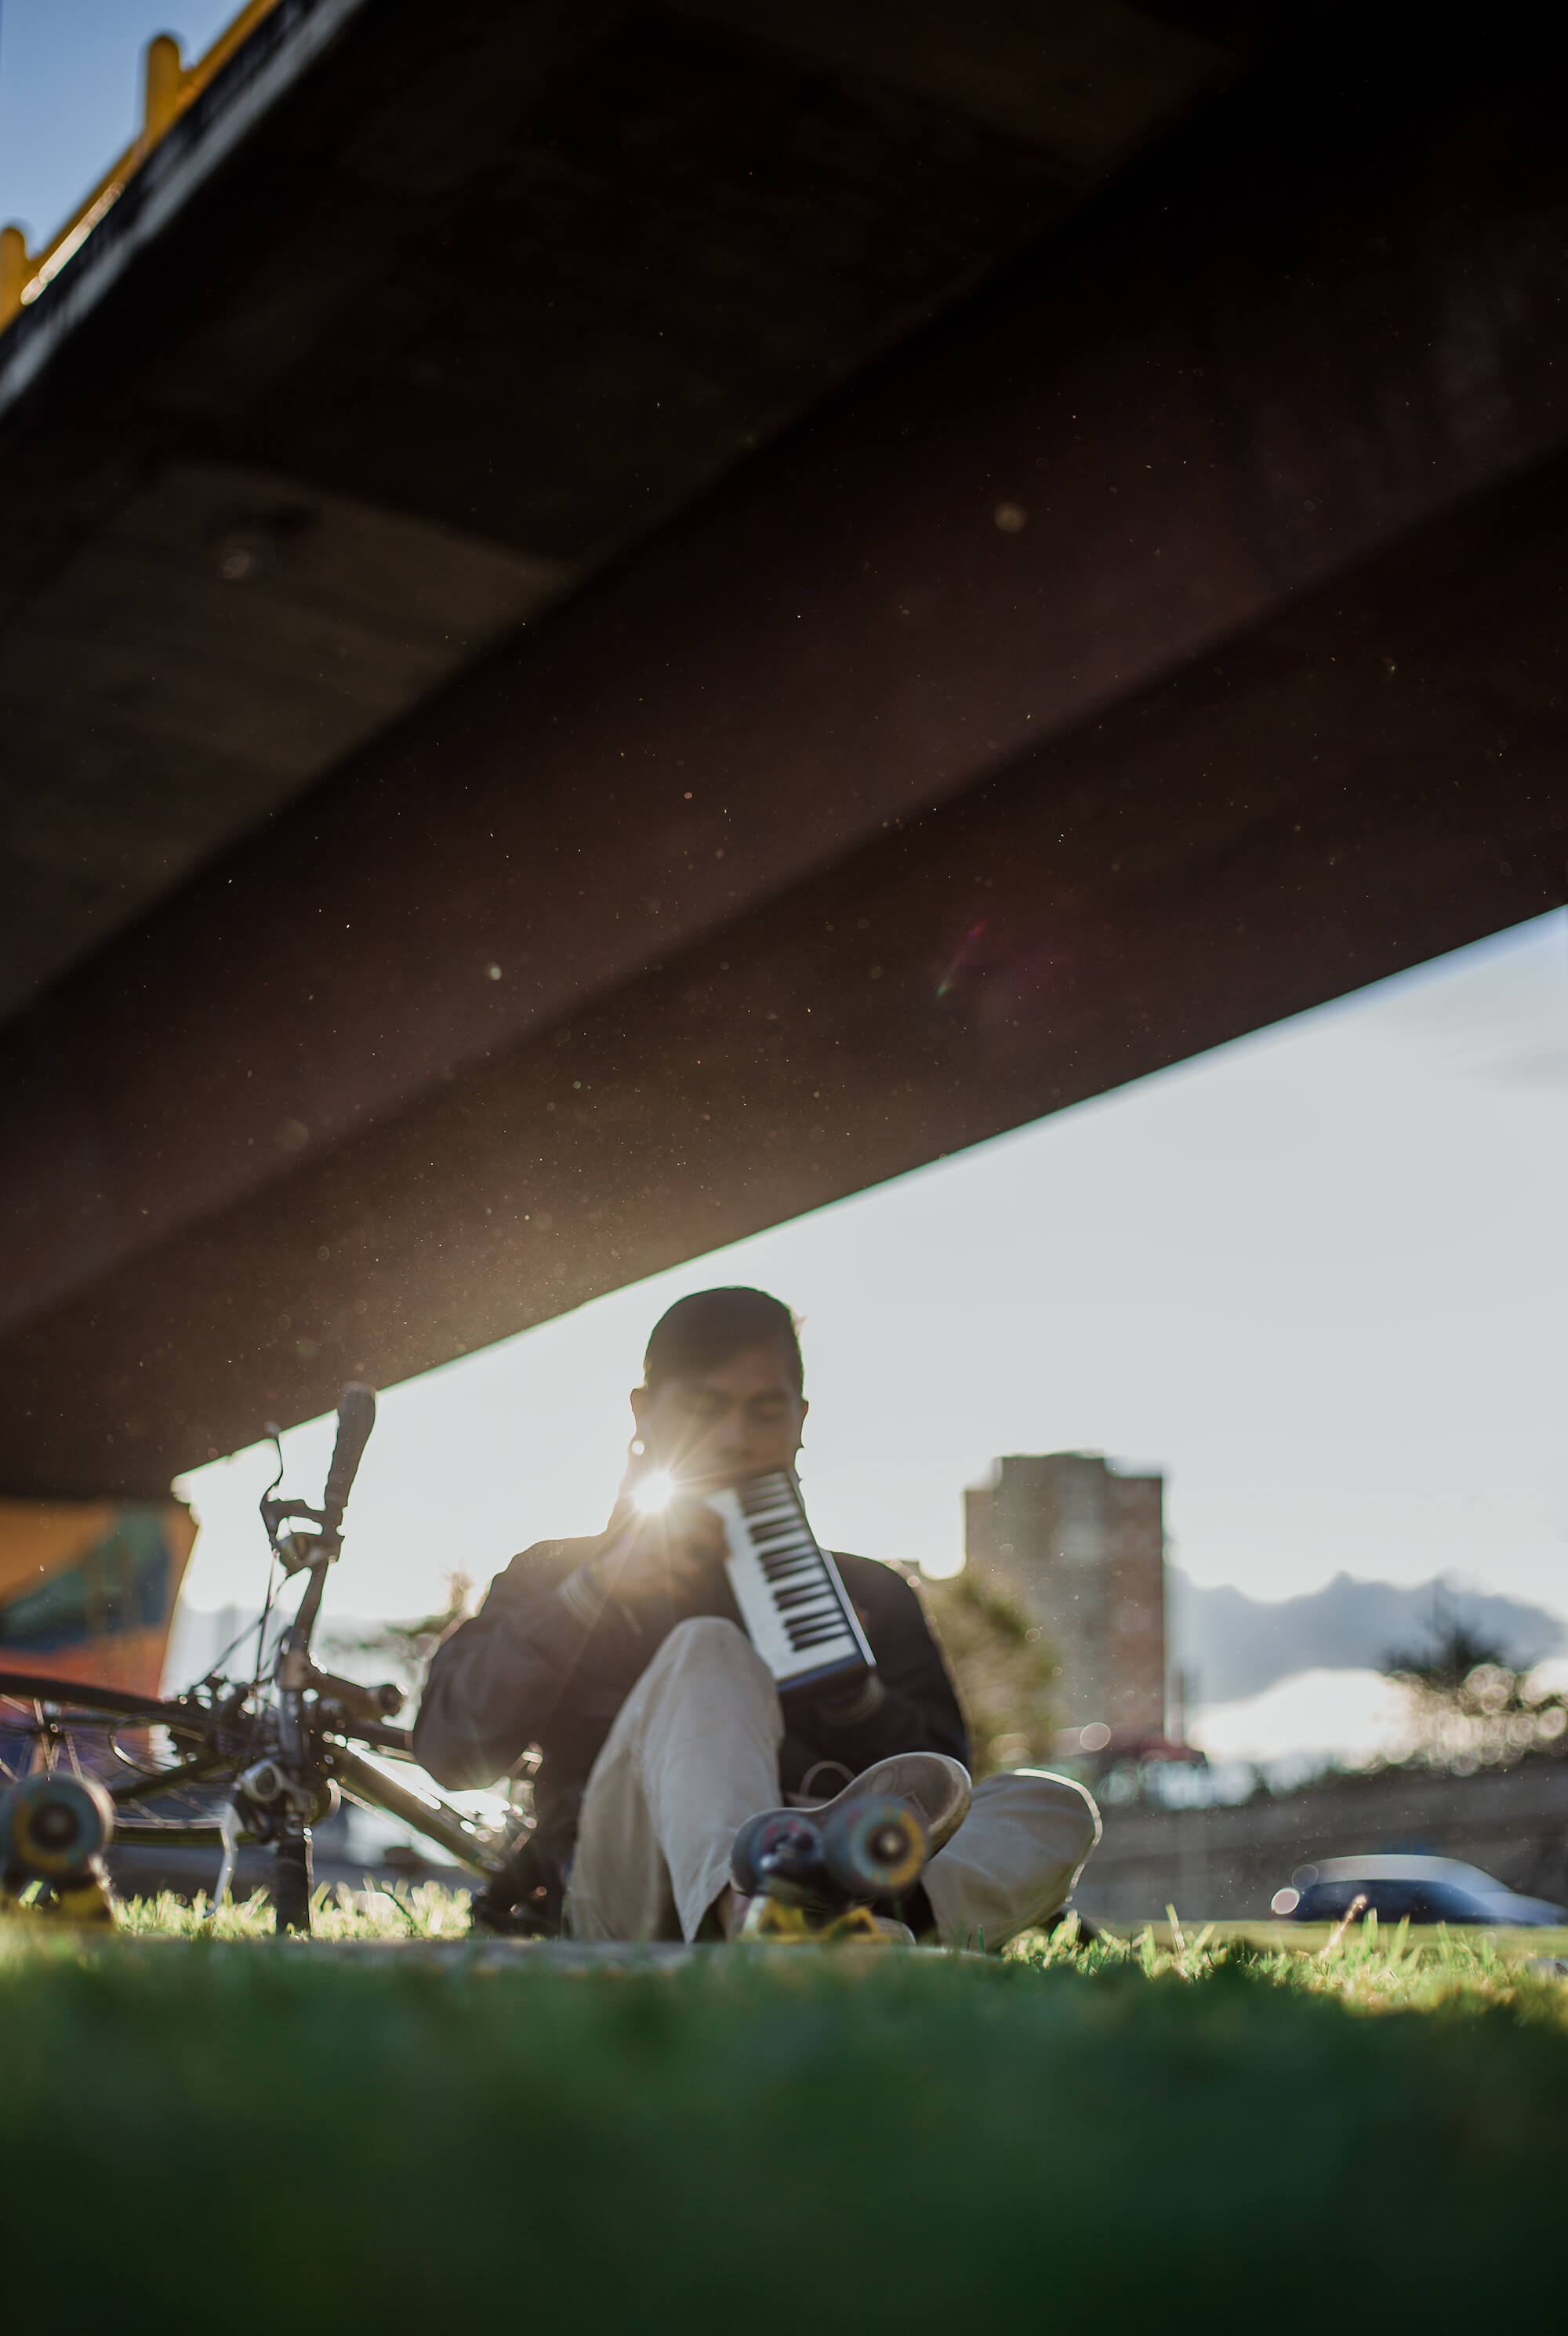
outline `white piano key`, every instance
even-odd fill
[[[745,1627],[782,1688],[796,1687],[873,1668],[870,1648],[831,1554],[821,1548],[811,1531],[793,1474],[780,1472],[710,1497],[709,1503],[724,1522],[729,1551],[726,1567]]]

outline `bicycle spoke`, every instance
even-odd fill
[[[219,1812],[236,1762],[234,1749],[212,1738],[203,1715],[142,1698],[107,1697],[101,1708],[92,1689],[78,1689],[69,1703],[9,1692],[0,1686],[0,1783],[13,1783],[37,1770],[64,1769],[81,1778],[93,1778],[105,1785],[117,1806],[116,1837],[122,1844],[215,1842]]]
[[[180,1785],[229,1773],[233,1763],[223,1754],[208,1753],[194,1757],[165,1770],[147,1770],[131,1780],[110,1786],[110,1794],[118,1809],[148,1796],[173,1792]]]

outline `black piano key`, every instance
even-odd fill
[[[865,1659],[858,1631],[832,1564],[812,1533],[792,1478],[778,1475],[735,1490],[735,1498],[747,1542],[746,1556],[757,1585],[765,1591],[774,1628],[790,1663],[802,1665],[802,1674],[794,1683],[832,1678],[836,1672],[862,1666]]]

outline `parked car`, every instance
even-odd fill
[[[1388,1854],[1329,1859],[1298,1868],[1289,1886],[1276,1893],[1271,1903],[1276,1915],[1301,1922],[1337,1921],[1359,1895],[1383,1922],[1474,1925],[1542,1926],[1568,1925],[1568,1908],[1515,1893],[1480,1869],[1456,1860],[1429,1855]]]

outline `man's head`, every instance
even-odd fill
[[[725,1287],[695,1294],[675,1304],[657,1322],[648,1343],[643,1385],[631,1393],[632,1406],[648,1468],[670,1473],[683,1484],[715,1487],[793,1464],[800,1446],[807,1406],[803,1395],[803,1365],[794,1319],[784,1305],[760,1290]]]

